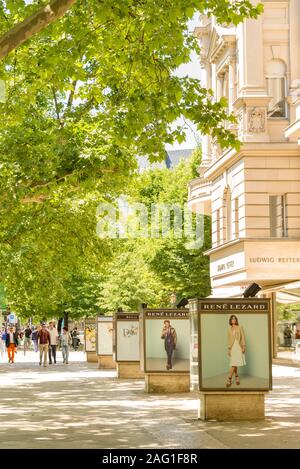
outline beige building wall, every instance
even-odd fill
[[[211,272],[212,286],[233,285],[248,285],[256,277],[264,284],[279,281],[288,281],[300,278],[300,37],[300,0],[264,0],[264,14],[256,20],[247,20],[236,28],[219,27],[213,19],[202,17],[196,32],[201,46],[201,71],[205,86],[212,88],[216,99],[225,96],[228,100],[228,112],[235,112],[238,124],[230,126],[243,144],[239,152],[229,149],[223,152],[209,137],[205,137],[203,144],[203,158],[199,172],[199,178],[191,182],[189,190],[189,200],[192,208],[196,202],[202,202],[203,213],[212,215],[212,250],[208,253],[211,258]],[[259,268],[253,257],[256,239],[258,248],[269,253],[265,264],[259,260]],[[274,264],[271,269],[267,262]]]

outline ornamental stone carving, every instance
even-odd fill
[[[264,133],[266,130],[266,109],[261,109],[255,108],[253,109],[248,111],[248,132],[253,133]]]
[[[243,112],[240,112],[237,117],[238,133],[239,138],[241,138],[243,136],[244,130],[244,118],[243,120],[244,115]]]

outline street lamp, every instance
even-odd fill
[[[174,292],[172,292],[170,296],[170,302],[172,307],[174,307],[176,304],[177,298],[177,294]]]

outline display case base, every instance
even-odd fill
[[[116,363],[113,359],[113,356],[111,355],[103,355],[105,356],[98,355],[98,367],[102,369],[115,369],[116,367]]]
[[[265,418],[265,396],[266,392],[244,392],[201,392],[199,401],[198,418],[202,420],[217,420],[221,421],[242,420],[257,420]]]
[[[117,362],[117,376],[118,378],[139,379],[143,379],[144,377],[144,373],[140,368],[140,363],[139,361],[137,362]]]
[[[86,361],[89,362],[97,363],[98,362],[98,358],[96,352],[86,352]]]
[[[172,372],[170,373],[149,373],[145,374],[145,391],[149,393],[167,393],[190,392],[190,373],[176,373]]]

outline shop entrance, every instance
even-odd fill
[[[277,349],[277,358],[293,360],[300,362],[300,288],[295,288],[293,289],[287,289],[276,293],[276,327]]]

